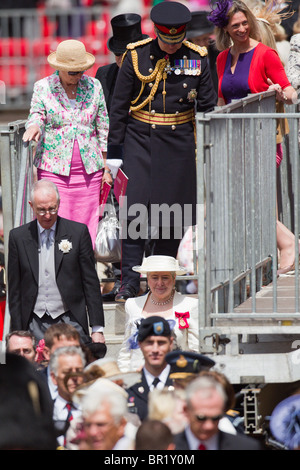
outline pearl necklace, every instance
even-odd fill
[[[173,291],[170,297],[165,301],[161,302],[157,302],[153,300],[152,295],[151,293],[151,300],[152,304],[159,306],[162,306],[167,304],[171,302],[174,296],[174,291]]]

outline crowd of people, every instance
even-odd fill
[[[264,450],[264,445],[257,440],[245,435],[241,421],[234,413],[235,395],[233,387],[224,375],[211,369],[216,365],[213,360],[196,352],[173,349],[174,334],[169,322],[162,317],[154,315],[143,319],[139,325],[137,339],[144,361],[142,367],[122,372],[113,358],[106,357],[104,349],[92,353],[83,343],[76,328],[66,323],[52,325],[46,330],[44,346],[37,349],[34,335],[22,330],[12,332],[7,336],[6,365],[0,369],[0,389],[9,376],[16,375],[15,379],[4,392],[0,407],[1,422],[6,413],[7,401],[11,403],[10,410],[17,405],[20,393],[14,386],[18,376],[23,385],[34,382],[39,391],[36,395],[29,393],[25,399],[27,413],[21,421],[24,428],[30,427],[31,433],[15,433],[16,422],[4,434],[0,433],[0,449],[10,449],[127,450]],[[45,411],[39,416],[42,406]],[[36,437],[41,433],[40,442]]]
[[[150,15],[156,35],[155,39],[141,33],[141,16],[131,13],[120,14],[111,20],[113,35],[107,42],[116,62],[98,69],[95,79],[84,74],[96,60],[77,39],[63,40],[47,59],[55,72],[35,84],[23,141],[36,143],[34,162],[36,177],[29,202],[34,216],[33,221],[11,230],[9,238],[7,283],[11,330],[6,339],[6,366],[0,369],[0,422],[11,423],[0,434],[0,449],[141,450],[261,450],[267,448],[263,440],[246,435],[242,417],[236,409],[234,386],[217,369],[214,361],[199,352],[198,299],[176,291],[176,276],[188,273],[177,258],[185,227],[196,225],[196,164],[195,111],[206,112],[252,93],[275,90],[278,106],[295,102],[297,93],[299,33],[292,37],[288,64],[284,65],[276,48],[274,28],[282,21],[281,7],[274,12],[274,2],[227,0],[218,0],[209,11],[191,12],[183,2],[163,1],[153,6]],[[113,170],[116,164],[129,177],[126,192],[128,210],[122,220],[122,260],[115,268],[121,274],[107,299],[102,294],[95,264],[94,248],[99,216],[99,199],[104,184],[113,185]],[[125,335],[117,360],[106,356],[104,303],[105,299],[125,304]],[[277,239],[280,256],[278,275],[290,271],[295,263],[295,236],[278,221]],[[277,426],[271,427],[275,439],[291,450],[300,446],[295,414],[287,432],[276,435]],[[157,217],[152,208],[163,204],[180,207],[180,217]],[[281,161],[281,141],[274,135],[277,145],[277,163]],[[147,290],[141,294],[140,275],[146,276]],[[15,417],[21,398],[24,402],[22,418]],[[141,213],[137,223],[133,209],[137,207]]]

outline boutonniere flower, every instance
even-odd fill
[[[60,250],[64,253],[69,253],[72,248],[72,242],[66,239],[61,240],[61,241],[58,246],[59,250]]]
[[[179,329],[184,329],[189,327],[188,321],[187,320],[190,316],[189,312],[175,312],[175,317],[179,319],[178,320]]]

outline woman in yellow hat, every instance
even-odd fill
[[[58,214],[62,217],[84,223],[88,226],[93,244],[95,239],[99,217],[99,195],[103,181],[112,182],[109,170],[105,165],[108,128],[108,115],[102,88],[98,80],[83,73],[95,64],[95,57],[86,51],[84,44],[80,41],[71,39],[63,41],[58,45],[57,50],[48,56],[48,62],[56,71],[51,75],[42,79],[35,83],[28,120],[23,138],[24,142],[37,141],[37,146],[34,161],[38,179],[46,178],[51,180],[58,186],[61,202]]]

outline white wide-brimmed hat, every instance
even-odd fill
[[[48,58],[47,58],[49,65],[57,70],[62,71],[78,72],[87,70],[93,66],[95,62],[95,58],[92,54],[87,52],[85,46],[82,42],[77,40],[70,39],[61,42],[57,47],[56,51],[49,54]]]
[[[170,256],[162,255],[153,255],[146,258],[145,257],[141,266],[134,266],[132,269],[137,272],[145,274],[151,272],[174,272],[178,275],[183,275],[188,273],[183,267],[179,266],[178,260]]]

